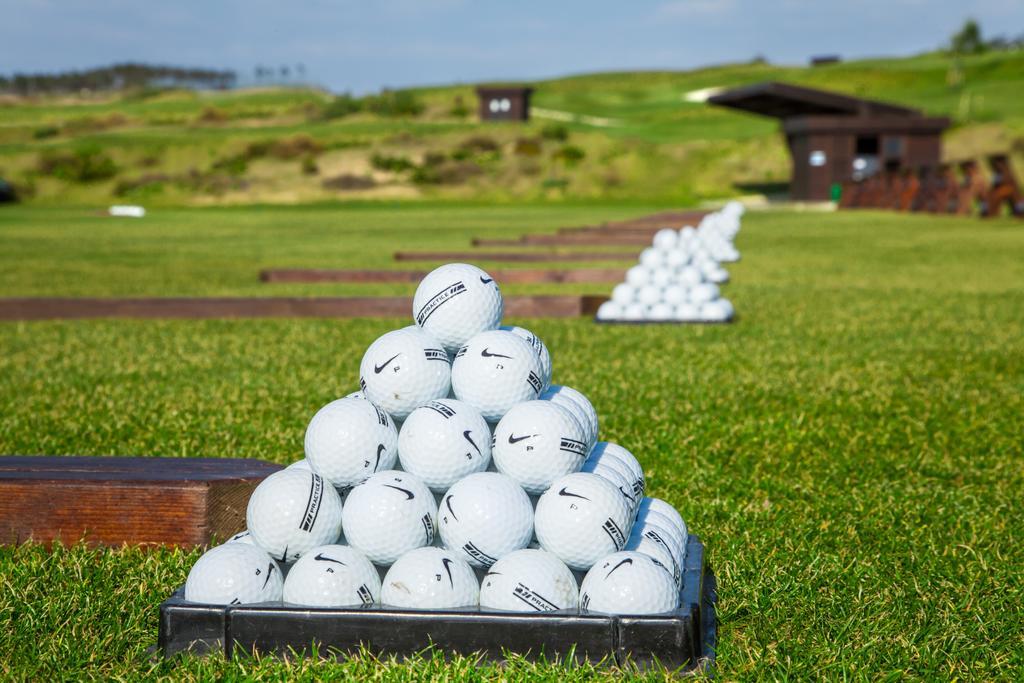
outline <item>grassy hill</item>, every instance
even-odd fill
[[[866,60],[813,68],[785,67],[755,63],[677,72],[607,73],[569,77],[535,83],[536,120],[524,125],[476,123],[475,98],[471,85],[410,90],[424,110],[414,116],[389,116],[364,112],[328,119],[332,95],[314,90],[254,90],[213,93],[173,91],[0,101],[0,176],[10,179],[31,202],[97,204],[128,200],[152,204],[192,204],[311,201],[332,198],[476,198],[500,201],[547,199],[607,199],[686,203],[737,193],[735,183],[772,183],[788,178],[788,159],[774,120],[740,114],[683,99],[691,91],[776,79],[906,104],[955,119],[946,139],[949,157],[1012,149],[1019,157],[1024,151],[1024,51],[958,58],[936,53],[906,59]]]

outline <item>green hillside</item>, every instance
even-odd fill
[[[535,120],[525,125],[477,124],[472,85],[408,90],[423,111],[401,117],[364,111],[338,117],[339,105],[330,94],[311,90],[261,90],[203,93],[181,91],[0,100],[0,176],[11,180],[29,202],[104,204],[114,201],[173,204],[312,201],[330,198],[478,198],[502,201],[544,199],[612,199],[686,203],[738,193],[734,183],[776,183],[788,177],[788,160],[774,120],[738,114],[684,98],[689,92],[777,79],[920,107],[933,114],[951,116],[956,124],[946,137],[949,157],[1011,149],[1020,159],[1024,145],[1024,53],[1018,50],[961,58],[936,53],[905,59],[866,60],[813,68],[785,67],[756,63],[677,72],[609,73],[569,77],[535,83]]]

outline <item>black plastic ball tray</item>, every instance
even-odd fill
[[[160,605],[158,649],[166,657],[185,652],[200,654],[222,652],[228,657],[237,652],[285,655],[308,652],[314,644],[320,653],[339,658],[363,645],[378,654],[412,655],[432,646],[441,651],[468,655],[479,654],[490,660],[503,660],[509,652],[535,659],[539,657],[629,663],[645,668],[658,663],[672,670],[705,670],[713,665],[716,640],[715,579],[705,562],[703,545],[695,535],[688,536],[680,608],[662,615],[616,616],[582,612],[577,609],[530,614],[503,612],[477,608],[440,610],[409,610],[377,605],[363,608],[306,608],[278,602],[236,606],[207,605],[185,602],[182,587]]]

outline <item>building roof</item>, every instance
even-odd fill
[[[765,82],[721,92],[709,98],[708,103],[781,119],[796,117],[820,115],[874,117],[920,117],[924,114],[919,110],[892,104],[777,82]]]
[[[476,88],[477,95],[506,95],[529,94],[535,91],[533,87],[521,85],[481,85]]]

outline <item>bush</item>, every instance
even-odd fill
[[[165,174],[156,173],[152,174],[145,174],[139,177],[132,179],[126,179],[118,182],[114,190],[114,194],[119,197],[132,196],[151,196],[162,192],[166,184],[174,180],[173,177]]]
[[[419,184],[458,185],[465,182],[471,178],[483,173],[483,169],[473,161],[447,161],[440,164],[428,166],[422,166],[416,169],[412,176],[412,180]]]
[[[542,139],[564,142],[568,140],[569,136],[569,131],[564,125],[558,124],[548,124],[542,128],[541,133]]]
[[[414,169],[416,166],[412,161],[405,157],[393,157],[375,153],[371,156],[370,161],[372,167],[378,170],[395,173],[399,173]]]
[[[40,140],[55,137],[59,134],[59,129],[54,126],[44,126],[33,130],[33,139]]]
[[[466,105],[462,97],[460,96],[456,96],[453,104],[449,112],[451,116],[458,118],[465,118],[470,114],[470,110]]]
[[[440,152],[427,152],[424,156],[421,166],[424,167],[433,167],[438,166],[446,162],[448,159],[446,155]]]
[[[343,174],[323,180],[322,184],[323,188],[334,190],[354,190],[369,189],[375,187],[376,183],[371,177],[365,176],[359,176],[351,174]]]
[[[565,162],[568,165],[574,165],[583,159],[586,156],[584,150],[579,147],[572,145],[564,145],[555,153],[554,157]]]
[[[245,174],[248,169],[248,165],[249,157],[244,153],[235,155],[216,160],[212,165],[212,169],[216,171],[221,171],[232,176],[240,176]]]
[[[461,143],[458,148],[473,152],[489,152],[498,151],[500,147],[499,143],[492,138],[485,136],[479,135],[468,138]]]
[[[40,157],[36,168],[40,174],[54,177],[65,181],[85,183],[104,180],[111,178],[117,174],[118,168],[112,159],[97,148],[91,147],[84,147],[71,152],[63,151],[54,151],[44,152]]]
[[[362,110],[362,104],[361,100],[354,98],[349,93],[345,93],[335,97],[327,104],[322,109],[320,115],[323,119],[331,119],[342,118],[358,112]]]
[[[368,96],[364,100],[366,109],[378,115],[395,117],[400,116],[416,116],[423,112],[424,106],[411,91],[385,91],[377,95]]]
[[[222,123],[228,120],[229,116],[224,110],[213,106],[206,106],[198,116],[196,120],[201,123]]]
[[[298,134],[291,137],[277,140],[271,143],[267,152],[275,158],[283,160],[289,160],[307,156],[319,154],[323,150],[323,146],[318,142],[306,134]]]
[[[301,170],[304,175],[316,175],[319,171],[319,169],[314,156],[310,155],[303,158],[301,165]]]
[[[517,156],[536,157],[540,155],[542,150],[542,144],[540,140],[535,138],[520,138],[515,141],[514,152]]]

